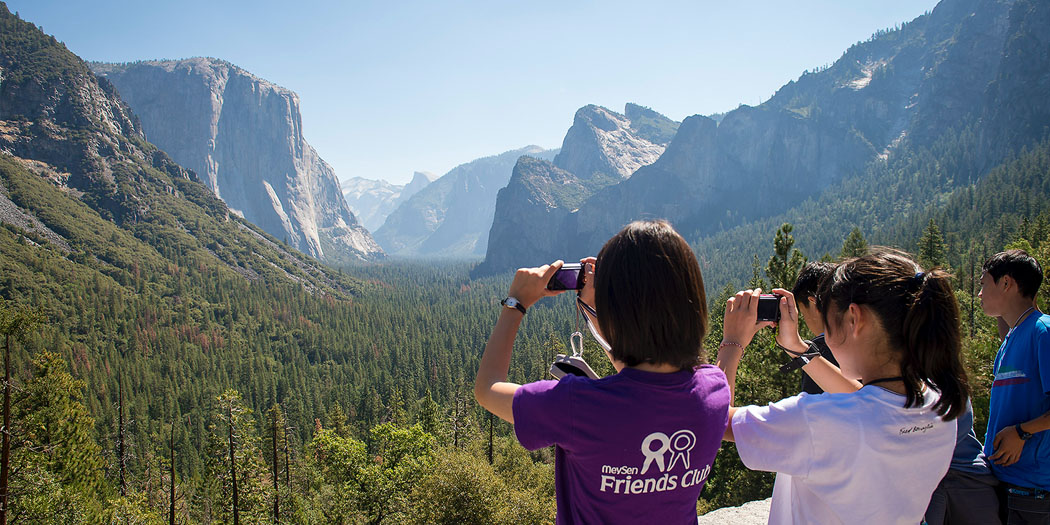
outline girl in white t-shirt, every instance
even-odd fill
[[[939,270],[925,272],[913,261],[898,253],[883,252],[845,261],[818,286],[817,303],[825,324],[826,340],[841,368],[812,353],[798,334],[798,311],[790,291],[773,290],[781,296],[778,344],[790,354],[798,355],[804,369],[827,393],[818,395],[801,394],[764,406],[732,407],[725,440],[735,441],[741,460],[749,469],[777,472],[769,520],[770,524],[791,523],[920,523],[934,489],[948,470],[956,440],[956,424],[950,421],[965,411],[968,395],[967,378],[960,359],[960,330],[957,304],[947,274]],[[717,359],[732,388],[743,351],[758,330],[775,324],[756,321],[760,289],[738,292],[726,305],[724,336]]]

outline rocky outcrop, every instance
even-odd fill
[[[384,180],[375,180],[356,177],[343,181],[341,186],[343,194],[351,210],[367,230],[373,232],[383,224],[390,213],[409,198],[427,186],[438,177],[428,172],[415,172],[412,179],[408,184],[400,185],[392,184]]]
[[[571,255],[595,253],[606,239],[631,220],[648,217],[669,219],[689,240],[775,215],[800,204],[807,198],[862,174],[870,163],[883,159],[903,142],[925,148],[946,134],[1005,122],[992,107],[1008,106],[1013,120],[998,127],[998,135],[1043,134],[1046,121],[1028,120],[1047,113],[1045,99],[1025,86],[1046,84],[1045,70],[1031,71],[1032,61],[1046,63],[1046,32],[1036,33],[1047,8],[1030,0],[1018,0],[1011,16],[1011,0],[944,0],[930,13],[850,48],[832,66],[806,74],[782,87],[770,100],[756,107],[742,106],[716,121],[700,115],[686,118],[659,159],[638,169],[615,184],[597,190],[568,215],[553,232],[548,245],[574,248]],[[565,140],[589,144],[587,156],[564,147],[555,164],[582,178],[595,171],[623,173],[629,164],[593,152],[607,150],[583,132],[571,129]],[[511,266],[500,266],[518,247],[491,242],[485,261],[479,268],[502,272]],[[585,120],[591,130],[625,129],[621,121],[590,111]],[[1000,139],[1003,150],[984,164],[993,166],[1018,140]],[[641,110],[628,106],[624,121],[640,121]],[[653,138],[653,126],[644,127],[648,135],[639,132],[642,126],[630,125],[636,136]],[[975,173],[952,173],[960,181],[973,180]],[[1013,96],[1018,90],[1028,90],[1021,99]],[[1030,35],[1012,38],[1007,46],[1008,34]],[[500,209],[495,216],[515,215]],[[1029,130],[1022,122],[1036,122]],[[1012,54],[1013,46],[1025,51]],[[509,207],[524,205],[507,201]]]
[[[307,254],[329,262],[368,259],[381,255],[381,249],[356,219],[343,198],[333,170],[303,138],[297,94],[256,77],[225,61],[209,58],[194,58],[176,61],[152,61],[127,64],[92,64],[94,71],[112,83],[139,117],[147,138],[170,154],[176,162],[197,172],[203,182],[237,214]]]
[[[572,250],[572,246],[551,243],[552,239],[560,239],[559,230],[565,227],[572,211],[592,192],[586,181],[569,172],[554,166],[551,162],[524,156],[516,162],[511,179],[507,186],[499,191],[496,201],[496,208],[500,214],[493,222],[489,235],[491,246],[499,246],[500,250],[489,250],[485,261],[475,270],[475,274],[491,273],[503,269],[542,265],[559,258],[570,261],[583,255]]]
[[[653,111],[635,104],[628,104],[626,110],[633,118],[596,105],[585,106],[576,112],[573,124],[567,132],[560,151],[551,164],[523,157],[514,168],[514,175],[505,189],[500,191],[490,232],[485,261],[473,270],[475,276],[517,268],[531,260],[541,264],[559,258],[569,260],[591,253],[588,247],[577,243],[576,208],[604,188],[614,186],[631,177],[636,170],[657,160],[664,152],[667,140],[673,136],[679,124]],[[522,244],[522,235],[531,241]]]
[[[484,255],[488,242],[489,229],[493,221],[497,192],[509,182],[516,161],[523,155],[550,160],[558,150],[545,150],[537,146],[529,146],[493,156],[479,159],[456,167],[404,202],[388,216],[382,227],[375,231],[376,239],[387,253],[403,256],[425,257],[472,258]]]
[[[554,165],[587,180],[598,175],[613,176],[624,178],[630,177],[639,167],[653,163],[663,152],[666,144],[653,143],[632,127],[632,121],[625,116],[599,106],[587,105],[576,112],[573,125],[566,134],[561,151],[555,158]],[[653,137],[653,133],[646,133],[648,137]]]

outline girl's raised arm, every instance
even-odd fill
[[[790,354],[797,356],[810,350],[798,333],[798,309],[794,296],[789,290],[779,289],[773,289],[773,293],[782,296],[780,302],[781,317],[777,337],[777,343]],[[811,359],[807,364],[803,366],[803,370],[827,393],[850,393],[859,390],[862,385],[858,380],[844,377],[840,369],[822,357],[817,356]]]
[[[520,324],[525,314],[515,308],[503,308],[485,348],[475,381],[475,399],[486,409],[497,416],[513,424],[513,397],[520,385],[507,381],[513,344]],[[546,285],[563,263],[559,260],[551,264],[535,268],[522,268],[517,271],[508,292],[508,297],[514,298],[526,309],[544,297],[555,295],[562,292],[546,290]]]

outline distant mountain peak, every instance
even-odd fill
[[[416,186],[424,186],[432,182],[438,178],[438,176],[430,172],[422,171],[414,171],[412,180],[408,183],[407,187]]]
[[[554,165],[584,179],[592,178],[600,174],[622,178],[628,178],[641,167],[652,163],[659,159],[678,124],[648,109],[652,116],[642,112],[643,108],[632,104],[632,114],[637,107],[640,127],[635,125],[627,116],[597,105],[590,104],[581,108],[576,112],[573,125],[567,132],[560,152],[554,161]],[[663,127],[670,127],[670,135],[657,130]]]

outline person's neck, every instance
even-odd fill
[[[861,370],[857,370],[861,376],[860,380],[862,384],[866,385],[873,381],[877,381],[881,379],[894,378],[902,376],[900,363],[885,356],[902,355],[892,351],[884,346],[880,345],[867,353],[870,357],[867,363],[863,364]],[[901,380],[876,382],[877,386],[901,395],[906,394],[905,383]]]
[[[674,373],[682,370],[682,368],[666,363],[657,364],[644,362],[637,365],[629,367],[641,371],[659,373]]]
[[[1022,297],[1009,303],[1004,310],[1001,316],[1011,329],[1021,322],[1026,318],[1036,311],[1034,301],[1030,299]]]
[[[901,395],[906,395],[905,383],[900,378],[892,381],[878,381],[889,378],[899,378],[901,374],[899,366],[890,367],[889,366],[876,370],[868,371],[862,374],[861,383],[866,385],[873,381],[878,382],[874,385]]]

